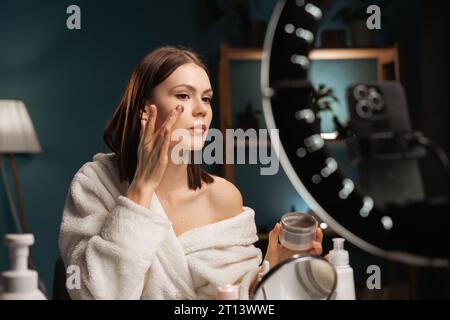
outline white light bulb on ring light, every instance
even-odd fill
[[[343,184],[343,188],[340,190],[338,194],[340,199],[344,200],[348,198],[348,196],[352,193],[354,189],[354,185],[353,181],[347,178],[345,178],[342,183]]]
[[[383,216],[381,219],[381,222],[383,226],[386,230],[391,230],[393,226],[393,221],[391,217],[387,216]]]
[[[295,29],[294,25],[290,24],[286,24],[284,29],[286,33],[291,34],[295,31]]]
[[[315,116],[314,112],[310,109],[302,109],[304,110],[297,111],[295,114],[295,118],[298,120],[304,120],[309,124],[313,123],[315,120]]]
[[[328,228],[328,226],[325,222],[321,222],[323,223],[320,223],[320,228],[324,230]]]
[[[319,184],[322,180],[321,176],[317,174],[316,174],[312,176],[312,179],[311,179],[314,184]]]
[[[305,148],[298,148],[296,152],[296,155],[300,158],[304,158],[306,156],[307,152]]]
[[[301,66],[302,68],[307,69],[309,66],[309,60],[306,56],[295,54],[293,54],[290,59],[293,64],[296,64]]]
[[[321,149],[324,145],[324,141],[319,134],[315,134],[311,136],[306,138],[304,141],[305,146],[306,146],[308,151],[311,152],[317,151],[317,150]]]
[[[305,11],[307,12],[317,20],[320,20],[322,17],[322,11],[316,6],[310,3],[309,3],[305,5]]]
[[[330,157],[325,160],[326,166],[321,171],[321,176],[325,178],[329,176],[337,170],[338,166],[338,164],[335,159],[334,159]]]
[[[360,215],[365,218],[369,216],[370,213],[374,206],[374,203],[371,197],[365,196],[363,199],[363,205],[361,209],[360,210]]]
[[[312,44],[314,40],[314,36],[312,32],[308,30],[301,28],[297,28],[297,29],[295,32],[296,36],[300,38],[305,40],[307,43]]]

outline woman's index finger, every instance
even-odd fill
[[[152,138],[154,133],[155,124],[157,115],[157,111],[156,106],[152,105],[150,105],[148,115],[145,121],[144,139],[149,142]]]
[[[173,126],[177,120],[179,115],[184,111],[184,107],[182,105],[178,105],[170,114],[167,119],[164,125],[165,127],[172,128]]]

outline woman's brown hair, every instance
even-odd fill
[[[111,119],[104,130],[103,138],[105,143],[116,155],[116,159],[119,169],[120,181],[127,180],[131,184],[135,174],[137,163],[137,151],[139,143],[141,126],[140,121],[140,114],[144,109],[146,100],[150,99],[154,88],[168,77],[179,67],[187,63],[194,63],[202,68],[209,74],[207,67],[196,53],[189,49],[178,47],[166,46],[157,49],[148,54],[145,58],[140,61],[133,72],[122,97],[113,114]],[[195,190],[202,187],[202,182],[209,183],[214,181],[211,175],[210,175],[202,169],[200,164],[191,163],[187,164],[188,182],[189,188]]]

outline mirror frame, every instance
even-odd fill
[[[273,267],[273,269],[271,266],[269,270],[257,284],[254,288],[251,295],[252,299],[259,288],[275,273],[279,270],[286,265],[294,262],[298,262],[310,260],[316,260],[323,261],[331,266],[333,271],[335,280],[331,292],[325,300],[331,300],[332,297],[336,290],[337,284],[337,274],[335,269],[333,265],[321,256],[302,255],[296,254]]]

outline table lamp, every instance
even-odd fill
[[[26,107],[22,101],[12,100],[0,100],[0,169],[4,186],[13,218],[19,233],[27,233],[29,230],[25,214],[25,209],[18,176],[15,158],[15,154],[21,154],[40,153],[42,150]],[[19,209],[19,216],[17,210],[10,190],[3,159],[5,154],[8,156],[13,178],[16,196]]]

